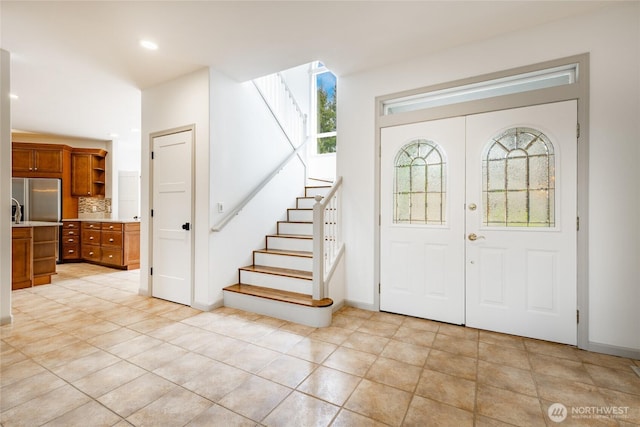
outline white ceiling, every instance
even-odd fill
[[[11,53],[11,91],[20,97],[12,102],[12,124],[15,129],[110,140],[109,133],[118,133],[122,141],[137,141],[141,136],[130,131],[140,127],[140,90],[205,66],[212,67],[240,81],[282,70],[315,60],[322,60],[338,75],[349,74],[510,32],[597,9],[613,2],[605,1],[286,1],[12,1],[0,0],[0,46]],[[158,51],[146,51],[139,46],[139,39],[153,40],[160,46]]]

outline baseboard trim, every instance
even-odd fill
[[[626,347],[617,346],[606,344],[601,343],[597,343],[589,341],[588,346],[585,350],[617,356],[639,360],[640,360],[640,350]]]
[[[344,301],[344,305],[347,306],[365,310],[372,311],[379,311],[379,309],[374,305],[376,304],[367,304],[355,301],[345,299]]]
[[[208,312],[221,307],[225,304],[223,299],[218,299],[220,300],[214,301],[215,302],[209,304],[196,301],[193,302],[191,306],[192,308],[203,311]]]
[[[10,316],[7,316],[0,318],[0,325],[5,325],[14,323],[13,322],[13,315],[8,315]]]
[[[334,313],[341,309],[341,308],[345,306],[345,304],[344,300],[338,303],[334,303],[332,307],[332,313]]]

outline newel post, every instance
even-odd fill
[[[313,299],[318,300],[325,298],[324,291],[324,207],[321,202],[324,196],[316,195],[315,198],[316,202],[313,208],[313,268],[312,281],[313,285],[312,294]]]

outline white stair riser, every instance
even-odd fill
[[[312,239],[304,239],[288,238],[272,236],[267,236],[267,249],[274,249],[296,251],[306,251],[313,252],[313,243]]]
[[[254,255],[254,264],[257,265],[274,267],[306,271],[312,271],[313,267],[313,261],[311,257],[306,257],[287,255],[273,254],[260,252],[256,252]]]
[[[315,204],[315,199],[313,198],[297,198],[296,208],[301,209],[312,209]]]
[[[316,195],[320,195],[325,196],[331,189],[331,187],[306,187],[305,190],[305,196],[308,197],[315,197]]]
[[[237,292],[224,291],[224,306],[260,314],[314,327],[326,327],[330,326],[332,317],[332,306],[326,307],[309,307],[247,295],[236,293]]]
[[[312,294],[312,281],[303,279],[256,272],[250,271],[240,270],[240,284],[247,284],[281,290],[306,294]]]
[[[309,236],[313,235],[313,223],[288,222],[278,222],[278,234],[308,235]]]
[[[301,221],[312,222],[313,220],[313,210],[300,210],[290,209],[288,212],[288,221]]]

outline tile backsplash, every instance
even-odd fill
[[[78,204],[78,217],[85,219],[106,219],[111,218],[112,207],[111,206],[111,198],[83,197],[79,197]]]

